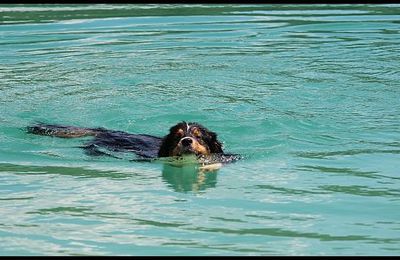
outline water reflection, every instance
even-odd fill
[[[180,166],[176,166],[168,164],[164,164],[162,172],[162,178],[164,182],[165,182],[177,192],[197,192],[206,190],[206,189],[215,187],[217,182],[217,170],[207,170],[201,169],[195,164],[189,164]]]

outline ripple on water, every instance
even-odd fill
[[[399,253],[399,214],[397,209],[399,178],[399,72],[399,5],[53,5],[49,6],[9,5],[0,7],[0,91],[0,215],[0,239],[3,255],[363,255],[395,255]],[[89,139],[63,139],[25,134],[25,127],[35,121],[90,127],[101,127],[135,133],[143,133],[164,136],[170,126],[181,120],[200,122],[217,133],[227,152],[242,154],[243,159],[206,174],[195,167],[179,167],[158,163],[134,162],[131,154],[121,155],[121,159],[86,156],[79,147]]]

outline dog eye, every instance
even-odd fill
[[[193,130],[193,134],[194,136],[199,138],[200,136],[201,138],[201,131],[200,130],[196,128],[196,129]]]
[[[174,134],[178,137],[183,137],[184,133],[185,132],[181,129],[180,129]]]

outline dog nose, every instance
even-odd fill
[[[192,140],[191,138],[185,138],[181,140],[181,142],[183,146],[187,146],[191,145],[193,141]]]

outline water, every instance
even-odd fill
[[[16,5],[1,5],[0,46],[0,215],[0,255],[399,255],[400,251],[400,88],[400,5],[114,5]],[[79,147],[86,139],[62,139],[26,134],[24,127],[36,121],[90,127],[97,127],[162,136],[179,120],[196,121],[217,132],[227,152],[244,154],[245,159],[212,172],[199,172],[195,166],[176,167],[162,163],[130,162],[131,154],[122,159],[86,156]]]

